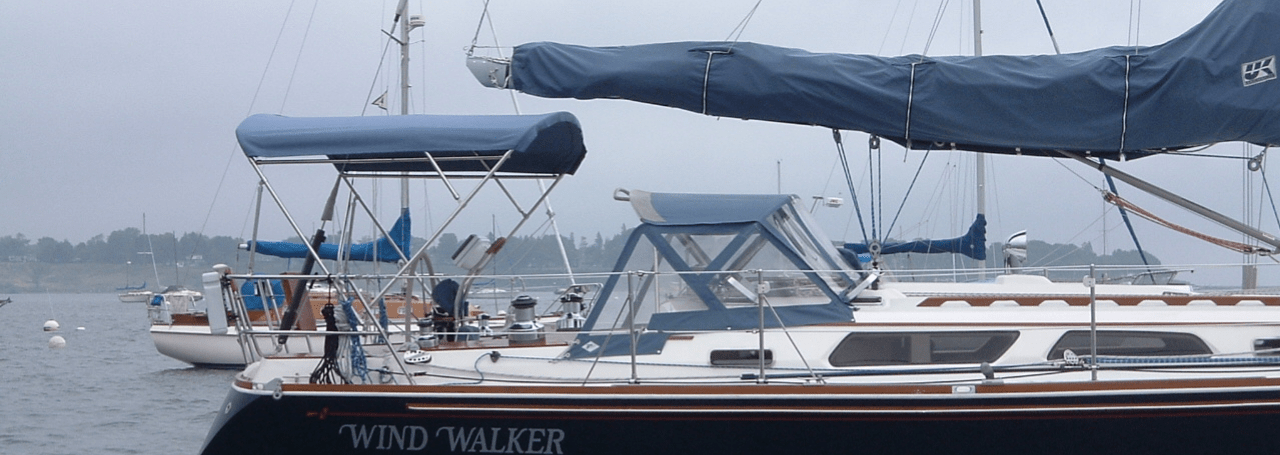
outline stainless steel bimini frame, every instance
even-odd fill
[[[519,222],[508,231],[507,238],[517,233],[567,175],[574,173],[585,155],[580,126],[570,113],[524,116],[410,116],[330,118],[292,118],[259,114],[246,119],[236,131],[242,148],[259,181],[253,230],[254,241],[249,244],[252,274],[263,205],[262,194],[267,193],[296,236],[309,239],[264,170],[271,165],[331,165],[337,170],[335,182],[326,199],[316,238],[322,237],[326,224],[334,220],[334,210],[343,187],[348,192],[342,238],[338,240],[336,257],[323,257],[314,245],[304,244],[306,255],[303,275],[312,277],[310,265],[319,266],[319,275],[338,284],[337,291],[342,297],[360,299],[371,319],[370,302],[375,302],[401,287],[409,305],[414,280],[430,293],[433,283],[420,282],[437,276],[426,252],[477,198],[483,188],[495,183],[519,215]],[[377,277],[385,280],[376,294],[367,298],[356,291],[350,280],[375,277],[351,274],[348,260],[352,237],[351,227],[361,211],[372,221],[379,235],[388,236],[354,183],[354,179],[399,179],[402,183],[402,208],[409,207],[407,183],[414,179],[439,180],[456,203],[448,216],[415,251],[403,251],[391,241],[399,260],[395,275]],[[506,181],[537,180],[536,197],[518,197]],[[295,313],[299,299],[296,295],[281,319],[281,327],[292,324],[291,313]],[[482,264],[499,252],[501,240],[483,252]],[[367,333],[389,341],[387,328],[372,324],[378,330]],[[405,338],[408,342],[412,311],[405,312]],[[464,287],[453,304],[460,305],[471,279],[464,279]],[[428,267],[426,276],[415,273],[420,262]],[[460,181],[475,180],[470,189],[459,187]],[[236,275],[236,279],[260,278],[264,275]],[[281,335],[275,349],[280,350],[287,335]],[[465,271],[469,277],[480,270]],[[242,303],[234,309],[244,311]]]

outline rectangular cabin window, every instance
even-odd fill
[[[847,335],[837,346],[829,357],[830,364],[837,367],[881,365],[978,363],[995,361],[1009,349],[1019,336],[1018,331],[942,331],[938,332],[858,332]]]
[[[758,366],[760,362],[759,349],[730,349],[728,350],[713,350],[710,355],[710,361],[712,366]],[[773,364],[773,355],[771,350],[767,349],[764,352],[764,362],[766,366]]]
[[[1109,356],[1173,356],[1206,355],[1212,354],[1211,349],[1198,337],[1188,333],[1171,332],[1119,331],[1103,330],[1097,332],[1097,354]],[[1064,351],[1069,349],[1081,358],[1091,354],[1091,339],[1089,330],[1072,330],[1063,335],[1049,352],[1048,360],[1058,360],[1063,358]]]
[[[1254,344],[1255,356],[1264,357],[1280,356],[1280,339],[1270,338],[1272,339],[1255,339]]]

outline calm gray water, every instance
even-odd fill
[[[0,454],[196,454],[234,375],[235,371],[195,369],[163,356],[155,350],[147,331],[148,325],[144,305],[120,303],[115,294],[30,294],[9,296],[14,302],[0,308]],[[47,341],[56,334],[67,339],[65,348],[50,349]],[[52,317],[62,326],[58,332],[43,332],[43,324]]]

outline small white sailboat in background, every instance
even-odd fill
[[[117,290],[125,291],[118,294],[119,301],[127,303],[146,303],[150,306],[161,306],[167,304],[164,302],[172,301],[174,305],[185,305],[185,302],[195,302],[203,299],[203,295],[200,291],[191,290],[180,284],[174,284],[166,287],[159,292],[147,290],[145,280],[142,285],[135,287],[126,286]],[[148,256],[153,267],[153,274],[157,284],[161,282],[158,271],[158,267],[151,238],[147,233],[146,224],[146,216],[144,212],[142,226],[142,236],[147,239],[148,251],[140,251],[136,254]]]
[[[145,280],[142,285],[135,287],[128,286],[126,281],[127,286],[117,289],[124,292],[119,293],[118,297],[121,302],[128,303],[147,303],[152,301],[155,292],[147,290],[147,283]],[[160,282],[157,265],[151,238],[147,233],[146,222],[146,214],[144,213],[142,217],[142,236],[147,239],[148,247],[147,252],[140,251],[136,253],[139,255],[144,255],[148,256],[153,267],[153,272],[157,286]],[[133,261],[126,261],[126,267],[130,267]]]
[[[146,290],[145,287],[147,283],[145,281],[139,288],[135,289],[118,288],[117,290],[123,291],[118,294],[118,299],[124,303],[142,303],[149,302],[154,294],[154,292]]]

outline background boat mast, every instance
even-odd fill
[[[976,211],[978,215],[985,216],[986,207],[985,188],[985,154],[980,152],[976,154],[975,167],[976,165]],[[974,56],[982,56],[982,45],[981,10],[980,6],[981,0],[973,0],[973,12]],[[983,271],[980,276],[980,279],[985,279],[986,260],[979,261],[979,269]],[[983,247],[985,250],[986,246],[984,243]]]
[[[399,27],[399,36],[398,43],[400,47],[400,115],[409,115],[409,91],[410,87],[409,80],[409,32],[413,29],[423,25],[420,18],[414,20],[409,17],[407,9],[407,0],[400,0],[396,10],[395,21]],[[401,178],[401,196],[402,210],[408,207],[408,178]]]
[[[400,0],[396,9],[395,22],[399,29],[400,63],[400,115],[409,115],[409,51],[409,32],[413,29],[423,26],[423,20],[419,17],[409,17],[407,9],[407,0]],[[411,332],[408,328],[413,317],[413,280],[404,280],[402,289],[404,304],[403,324],[406,329],[403,332],[405,344],[411,342]],[[401,214],[409,208],[409,181],[408,177],[402,177],[400,180]],[[411,275],[416,268],[416,263],[409,266],[408,270]],[[427,269],[431,269],[429,261]]]

